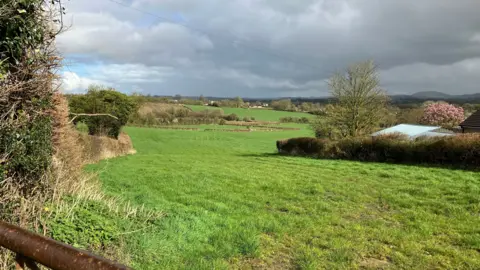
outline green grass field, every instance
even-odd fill
[[[260,268],[281,269],[349,269],[353,268],[384,269],[480,269],[480,173],[433,168],[288,157],[275,155],[275,140],[290,137],[311,135],[309,130],[296,131],[240,133],[166,130],[142,128],[125,128],[132,138],[138,154],[105,161],[89,166],[88,170],[98,172],[106,193],[167,214],[155,226],[130,234],[133,242],[129,246],[136,269],[242,269]]]
[[[306,117],[310,118],[314,117],[313,115],[306,113],[297,112],[277,111],[269,109],[255,109],[233,108],[220,108],[208,106],[194,105],[185,105],[190,108],[194,111],[201,111],[209,109],[222,109],[224,112],[224,114],[231,114],[233,113],[242,118],[245,117],[253,117],[257,120],[266,121],[277,121],[283,117]]]

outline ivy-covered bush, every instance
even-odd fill
[[[132,98],[122,93],[116,91],[112,88],[108,88],[100,86],[90,86],[86,95],[77,95],[70,98],[70,110],[74,119],[74,124],[78,121],[84,122],[88,127],[89,135],[105,135],[117,139],[122,127],[126,124],[129,119],[131,114],[136,111],[137,107],[136,104]]]
[[[52,98],[56,90],[53,83],[60,59],[56,56],[53,47],[53,42],[60,29],[51,15],[58,11],[58,0],[51,1],[37,0],[17,0],[15,1],[0,1],[0,181],[7,180],[17,186],[25,193],[34,190],[34,186],[41,181],[49,167],[53,151],[52,136],[52,115],[53,105]],[[3,196],[0,187],[0,198]]]

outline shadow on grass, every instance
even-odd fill
[[[287,155],[282,155],[278,153],[261,153],[259,154],[240,154],[237,156],[246,157],[278,157],[285,156]]]
[[[380,164],[397,165],[410,167],[415,168],[424,168],[441,169],[461,171],[476,172],[480,172],[480,168],[474,167],[465,167],[448,164],[427,164],[429,163],[417,164],[408,163],[386,162],[364,161],[344,159],[337,159],[319,158],[306,155],[293,155],[277,153],[259,153],[257,154],[240,154],[237,156],[246,157],[265,157],[274,158],[287,157],[298,158],[315,159],[322,160],[339,161],[343,161],[359,163],[372,164]]]

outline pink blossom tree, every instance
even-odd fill
[[[443,102],[438,102],[430,104],[425,107],[424,112],[422,119],[422,123],[430,125],[441,126],[445,128],[451,128],[457,126],[465,119],[464,110],[463,108],[450,104]]]

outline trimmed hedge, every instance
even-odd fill
[[[408,164],[433,164],[451,166],[463,168],[480,168],[480,134],[460,134],[456,136],[433,138],[419,138],[415,140],[408,140],[407,138],[399,136],[381,136],[373,138],[368,137],[354,138],[348,138],[337,141],[330,141],[325,139],[307,138],[295,138],[281,141],[277,141],[277,148],[280,154],[310,156],[320,158],[345,159],[350,160],[374,162],[382,162]]]
[[[301,155],[305,155],[317,157],[321,157],[324,152],[327,145],[326,141],[319,139],[312,138],[308,137],[303,137],[299,138],[295,138],[286,140],[281,140],[277,141],[277,147],[278,151],[282,154]]]

